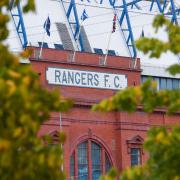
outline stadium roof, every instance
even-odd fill
[[[62,48],[71,50],[76,49],[82,50],[80,42],[76,43],[73,32],[78,26],[73,22],[77,22],[77,16],[79,25],[82,25],[81,32],[85,51],[92,52],[106,53],[108,44],[109,42],[109,48],[110,52],[118,56],[124,56],[131,57],[133,54],[132,50],[128,44],[128,30],[131,30],[133,35],[134,40],[136,40],[143,35],[146,37],[156,37],[164,41],[167,41],[167,37],[164,29],[160,30],[156,35],[154,30],[152,27],[152,22],[156,14],[160,14],[158,4],[154,3],[153,5],[151,0],[147,1],[141,0],[115,0],[113,6],[109,0],[104,1],[92,0],[73,0],[69,1],[53,0],[36,0],[36,13],[22,14],[28,44],[26,45],[39,46],[43,41],[47,43],[45,47],[54,48]],[[180,58],[169,52],[165,54],[163,54],[159,60],[155,59],[151,59],[147,56],[137,51],[137,55],[141,60],[142,67],[149,66],[166,66],[170,64],[177,63]],[[11,51],[18,52],[22,50],[22,46],[20,34],[17,33],[17,20],[13,15],[9,25],[10,34],[6,42],[10,47]],[[112,34],[113,17],[116,12],[118,19],[122,18],[122,14],[124,9],[123,3],[126,2],[126,5],[135,1],[138,2],[128,6],[128,12],[131,28],[129,28],[127,20],[123,20],[122,24],[116,22],[116,31]],[[50,37],[46,35],[44,37],[44,31],[43,25],[48,16],[49,16],[51,22]],[[172,13],[168,13],[172,10],[168,1],[166,7],[163,11],[167,13],[166,17],[170,19],[172,18]],[[85,8],[88,18],[82,22],[80,18]],[[72,9],[75,4],[76,11],[70,12],[68,17],[68,11],[72,2],[74,3]],[[174,0],[174,4],[176,9],[180,8],[179,2]],[[177,12],[177,22],[180,23],[180,17]],[[15,13],[16,9],[12,9],[11,14]],[[152,10],[148,10],[152,5]]]

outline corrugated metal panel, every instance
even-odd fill
[[[63,46],[65,50],[70,50],[74,51],[74,49],[72,41],[69,34],[68,30],[66,26],[66,24],[62,23],[56,23],[57,29],[60,37],[62,41]]]
[[[176,78],[180,78],[180,74],[178,74],[175,76],[170,75],[166,70],[167,67],[158,66],[148,65],[141,65],[141,66],[143,70],[142,75],[152,76],[155,77],[155,76],[158,77],[165,77]]]
[[[85,52],[90,52],[91,53],[92,52],[91,48],[87,35],[83,26],[81,28],[81,33],[83,41],[84,48]]]

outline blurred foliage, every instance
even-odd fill
[[[157,15],[153,22],[153,27],[155,28],[156,32],[160,29],[158,28],[164,28],[167,33],[168,37],[168,38],[167,42],[161,41],[157,39],[153,38],[149,38],[151,39],[144,37],[145,38],[140,38],[136,43],[137,48],[145,53],[145,54],[150,53],[150,57],[154,57],[159,58],[162,53],[165,52],[170,51],[173,53],[178,55],[180,52],[180,26],[175,25],[173,24],[163,16],[161,15]]]
[[[32,71],[30,65],[23,65],[19,63],[19,56],[26,57],[28,56],[28,52],[24,52],[17,56],[10,53],[7,46],[3,45],[2,41],[6,39],[8,35],[7,25],[9,18],[7,14],[9,7],[10,0],[1,0],[0,3],[0,108],[0,180],[8,180],[15,179],[13,180],[28,179],[26,180],[37,179],[39,180],[44,179],[64,179],[65,175],[61,169],[62,160],[62,150],[61,146],[64,141],[64,134],[59,133],[59,143],[56,145],[49,145],[53,143],[51,137],[47,136],[41,137],[41,138],[37,136],[40,126],[44,122],[49,118],[51,112],[62,112],[68,110],[72,103],[71,101],[66,99],[60,95],[59,91],[54,90],[50,92],[42,88],[39,82],[38,75]],[[34,0],[27,0],[24,6],[24,11],[34,10]],[[6,11],[2,10],[6,8]]]
[[[173,24],[163,16],[161,15],[157,15],[153,22],[153,27],[155,28],[156,32],[160,29],[158,28],[164,28],[167,33],[168,37],[168,38],[167,42],[165,42],[155,38],[151,38],[143,37],[145,38],[140,38],[136,43],[137,48],[146,54],[149,53],[149,55],[152,59],[152,57],[159,58],[161,54],[166,52],[169,51],[176,55],[180,57],[180,26],[175,25]],[[168,71],[173,75],[180,73],[180,64],[172,65],[166,70]]]
[[[180,180],[180,173],[179,169],[180,165],[180,150],[179,152],[180,146],[180,126],[176,127],[174,127],[170,132],[166,129],[162,127],[160,128],[151,128],[151,129],[148,133],[148,137],[145,142],[144,147],[149,153],[149,159],[145,165],[144,167],[139,167],[137,166],[133,168],[130,168],[123,172],[124,173],[120,176],[122,180],[156,180]]]
[[[169,73],[173,75],[180,74],[180,65],[178,64],[173,64],[175,65],[171,65],[168,69],[167,67],[167,71],[169,71]]]
[[[93,107],[93,110],[107,111],[118,110],[130,112],[136,111],[137,107],[142,107],[144,111],[149,113],[154,111],[153,110],[156,108],[166,108],[168,114],[171,114],[177,112],[180,108],[180,93],[179,89],[171,91],[172,90],[164,90],[158,91],[157,88],[157,84],[156,82],[149,79],[144,83],[138,86],[134,87],[128,87],[124,90],[118,92],[113,96],[108,99],[103,100],[98,104]]]
[[[118,172],[115,168],[111,168],[107,174],[106,176],[102,176],[101,175],[100,180],[113,180],[117,177],[119,176],[118,173]]]
[[[131,112],[135,111],[138,106],[142,106],[143,110],[147,112],[152,112],[156,108],[163,108],[167,109],[167,113],[170,114],[174,113],[180,110],[180,93],[179,89],[177,90],[161,90],[157,91],[156,82],[149,80],[143,84],[139,86],[133,87],[129,87],[122,91],[120,91],[113,96],[100,102],[99,104],[94,106],[92,110],[108,111],[115,110],[119,110]],[[165,28],[169,38],[167,42],[164,42],[154,38],[149,39],[145,37],[137,41],[137,48],[145,53],[149,53],[150,57],[154,57],[158,58],[164,52],[170,51],[177,55],[180,55],[180,26],[173,25],[172,23],[160,15],[156,17],[153,23],[153,27],[157,30],[162,27]],[[180,73],[180,64],[175,64],[171,66],[166,70],[173,75]]]
[[[180,180],[180,124],[170,128],[158,127],[151,128],[145,141],[144,146],[149,155],[149,159],[144,166],[136,166],[125,170],[121,173],[120,178],[122,180]],[[124,90],[117,92],[114,96],[107,99],[103,100],[98,104],[93,107],[93,110],[106,111],[117,110],[131,112],[135,111],[138,107],[142,108],[146,112],[151,113],[156,108],[162,108],[166,110],[168,114],[172,114],[180,111],[180,93],[179,89],[175,90],[157,90],[157,86],[156,82],[149,79],[144,83],[138,86],[134,87],[129,87]],[[166,29],[168,36],[168,42],[163,42],[157,39],[151,38],[142,38],[137,41],[137,47],[146,54],[149,53],[150,57],[154,57],[159,58],[162,53],[169,51],[177,55],[180,55],[180,27],[172,24],[162,16],[157,16],[154,21],[153,25],[157,30],[162,27]],[[180,64],[174,64],[167,69],[170,74],[174,75],[180,73]],[[103,180],[113,180],[117,179],[118,175],[117,173],[115,178],[114,175],[108,174],[100,178]]]

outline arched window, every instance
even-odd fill
[[[106,151],[101,145],[93,141],[89,140],[87,141],[85,141],[78,145],[77,146],[77,147],[72,154],[70,158],[70,173],[71,179],[84,180],[92,179],[93,180],[98,180],[101,174],[105,173],[106,172],[110,169],[112,165],[107,152]]]

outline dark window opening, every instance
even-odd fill
[[[116,56],[116,54],[114,50],[108,50],[108,55]]]
[[[131,148],[131,166],[140,165],[141,163],[140,150],[139,148]]]
[[[105,153],[105,171],[106,173],[110,170],[111,166],[111,164],[108,157],[107,153]]]
[[[87,142],[83,142],[85,143],[80,143],[82,144],[78,145],[78,179],[81,180],[88,180],[88,164],[87,149]]]
[[[103,54],[103,50],[98,48],[94,48],[94,52],[97,54]]]
[[[41,46],[44,48],[48,48],[48,44],[45,42],[44,41],[42,46],[42,43],[43,42],[38,42],[40,48]]]
[[[74,166],[75,168],[75,154],[73,153],[70,158],[70,177],[74,177],[75,171]]]
[[[70,178],[72,179],[83,180],[87,180],[91,177],[92,180],[98,180],[100,176],[104,173],[105,173],[110,169],[112,165],[108,155],[104,148],[100,145],[92,141],[89,140],[82,143],[77,146],[77,153],[74,151],[70,158]]]
[[[99,145],[95,143],[92,143],[91,146],[91,150],[92,166],[92,180],[100,179],[99,178],[102,172],[101,171],[101,156],[100,158],[101,153],[101,149]]]
[[[62,44],[54,44],[55,49],[64,50],[64,48]]]

